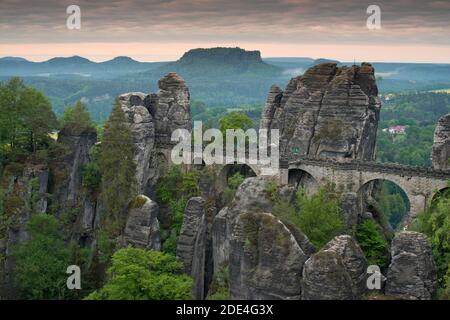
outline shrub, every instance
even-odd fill
[[[413,224],[412,229],[427,235],[431,242],[432,249],[438,272],[438,282],[441,289],[446,287],[446,283],[448,278],[450,259],[450,198],[448,194],[443,194],[432,206],[432,207],[419,215],[417,220]]]
[[[65,245],[59,222],[52,216],[44,214],[39,214],[32,217],[26,227],[27,231],[30,236],[30,240],[19,243],[13,250],[13,255],[15,262],[14,276],[21,296],[28,299],[54,299],[63,298],[66,290],[66,269],[70,264],[70,251]]]
[[[220,270],[215,274],[208,293],[207,300],[229,300],[229,267],[225,267],[221,270]]]
[[[177,240],[180,232],[183,221],[184,212],[188,199],[195,196],[198,196],[200,192],[198,187],[200,175],[197,171],[192,171],[185,173],[182,172],[179,166],[172,166],[158,181],[156,188],[157,199],[159,203],[165,205],[169,208],[170,216],[169,222],[161,225],[161,231],[162,247],[164,252],[175,255],[176,253]]]
[[[278,201],[274,204],[273,213],[283,221],[301,230],[318,249],[322,247],[333,238],[341,233],[344,227],[342,212],[337,199],[333,193],[330,193],[324,189],[320,189],[319,192],[311,196],[307,196],[302,188],[297,193],[296,203],[294,207],[286,202]]]
[[[342,210],[337,199],[333,197],[328,197],[328,193],[322,189],[316,194],[309,197],[305,194],[304,190],[300,189],[297,194],[297,203],[300,213],[294,221],[307,236],[314,245],[318,248],[320,248],[333,238],[341,233],[344,227]]]
[[[381,267],[386,265],[386,256],[387,244],[386,240],[382,236],[378,224],[372,220],[367,220],[358,226],[356,232],[356,238],[370,265],[377,265]]]
[[[245,177],[238,172],[237,172],[228,179],[228,184],[224,191],[223,196],[224,201],[225,205],[230,204],[233,199],[238,188],[242,183],[245,179]]]
[[[111,267],[108,270],[108,279],[103,287],[87,296],[86,300],[166,300],[191,299],[192,279],[186,275],[180,273],[182,265],[175,257],[161,252],[145,250],[129,247],[120,250],[113,254]]]

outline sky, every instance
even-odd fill
[[[343,61],[437,62],[450,63],[450,0],[425,1],[421,0],[370,1],[358,0],[131,0],[32,0],[0,0],[0,56],[19,56],[35,61],[41,61],[57,56],[81,55],[95,61],[102,61],[118,56],[128,56],[141,61],[166,61],[178,59],[186,50],[201,47],[239,47],[250,50],[260,50],[263,57],[305,57],[337,59]],[[69,5],[78,5],[81,10],[81,29],[69,30],[65,24],[69,15],[66,11]],[[381,11],[381,30],[367,29],[366,22],[370,15],[366,12],[369,5],[378,5]]]

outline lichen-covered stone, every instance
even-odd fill
[[[319,157],[347,158],[373,160],[379,116],[381,106],[373,68],[370,64],[364,63],[360,66],[344,67],[338,68],[336,63],[324,63],[315,66],[306,71],[304,75],[290,80],[283,93],[278,87],[272,87],[262,114],[261,129],[280,129],[280,154],[289,159],[294,159],[300,155],[307,155]]]
[[[241,213],[237,218],[230,243],[230,254],[229,275],[230,293],[231,299],[252,299],[256,300],[267,299],[299,299],[301,292],[301,274],[304,263],[308,257],[303,251],[290,231],[282,222],[270,213],[258,212]]]
[[[432,153],[432,163],[434,168],[444,170],[450,170],[450,114],[445,115],[447,116],[442,117],[439,121],[435,130],[434,137],[434,141]]]
[[[417,232],[407,231],[403,231],[396,235],[392,242],[391,249],[392,260],[387,273],[386,290],[386,295],[408,300],[427,300],[432,299],[436,291],[436,268],[433,260],[431,247],[425,235]]]
[[[131,245],[135,247],[151,250],[161,250],[161,245],[159,221],[157,220],[159,207],[157,203],[144,195],[139,195],[133,202],[128,214],[126,224],[123,235],[124,245],[125,246]]]
[[[307,300],[350,300],[361,299],[366,290],[366,281],[367,262],[362,251],[354,239],[348,235],[341,235],[333,239],[328,243],[317,253],[312,255],[305,264],[303,271],[302,294],[302,299]]]

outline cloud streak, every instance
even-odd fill
[[[285,46],[290,44],[331,45],[396,45],[450,47],[450,2],[439,0],[427,2],[418,0],[380,1],[367,3],[357,0],[321,0],[146,0],[74,1],[45,0],[35,1],[31,7],[28,1],[16,0],[0,0],[0,45],[42,44],[111,43],[141,42],[158,44],[183,42],[202,43],[223,42],[268,44]],[[371,31],[366,28],[366,10],[369,4],[378,4],[382,11],[382,29],[378,31]],[[65,26],[67,16],[66,9],[69,4],[78,4],[82,11],[82,27],[80,31],[67,30]]]

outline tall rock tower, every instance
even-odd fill
[[[344,67],[339,68],[336,63],[323,63],[310,68],[304,75],[291,79],[284,91],[276,86],[272,86],[261,119],[261,129],[280,129],[280,154],[290,160],[294,160],[300,156],[306,156],[374,160],[376,136],[381,105],[373,67],[369,63],[364,63],[360,66]]]
[[[138,92],[124,94],[119,97],[119,101],[123,110],[127,116],[133,135],[135,146],[135,159],[137,167],[136,174],[138,185],[138,191],[147,195],[151,195],[153,187],[163,171],[171,161],[170,157],[172,148],[178,142],[171,142],[171,136],[173,131],[177,129],[183,129],[192,130],[192,124],[190,106],[190,94],[184,80],[175,73],[169,73],[158,81],[159,92],[147,94]]]
[[[439,120],[434,134],[434,142],[432,152],[432,164],[434,169],[446,170],[450,170],[450,114],[448,114]]]

